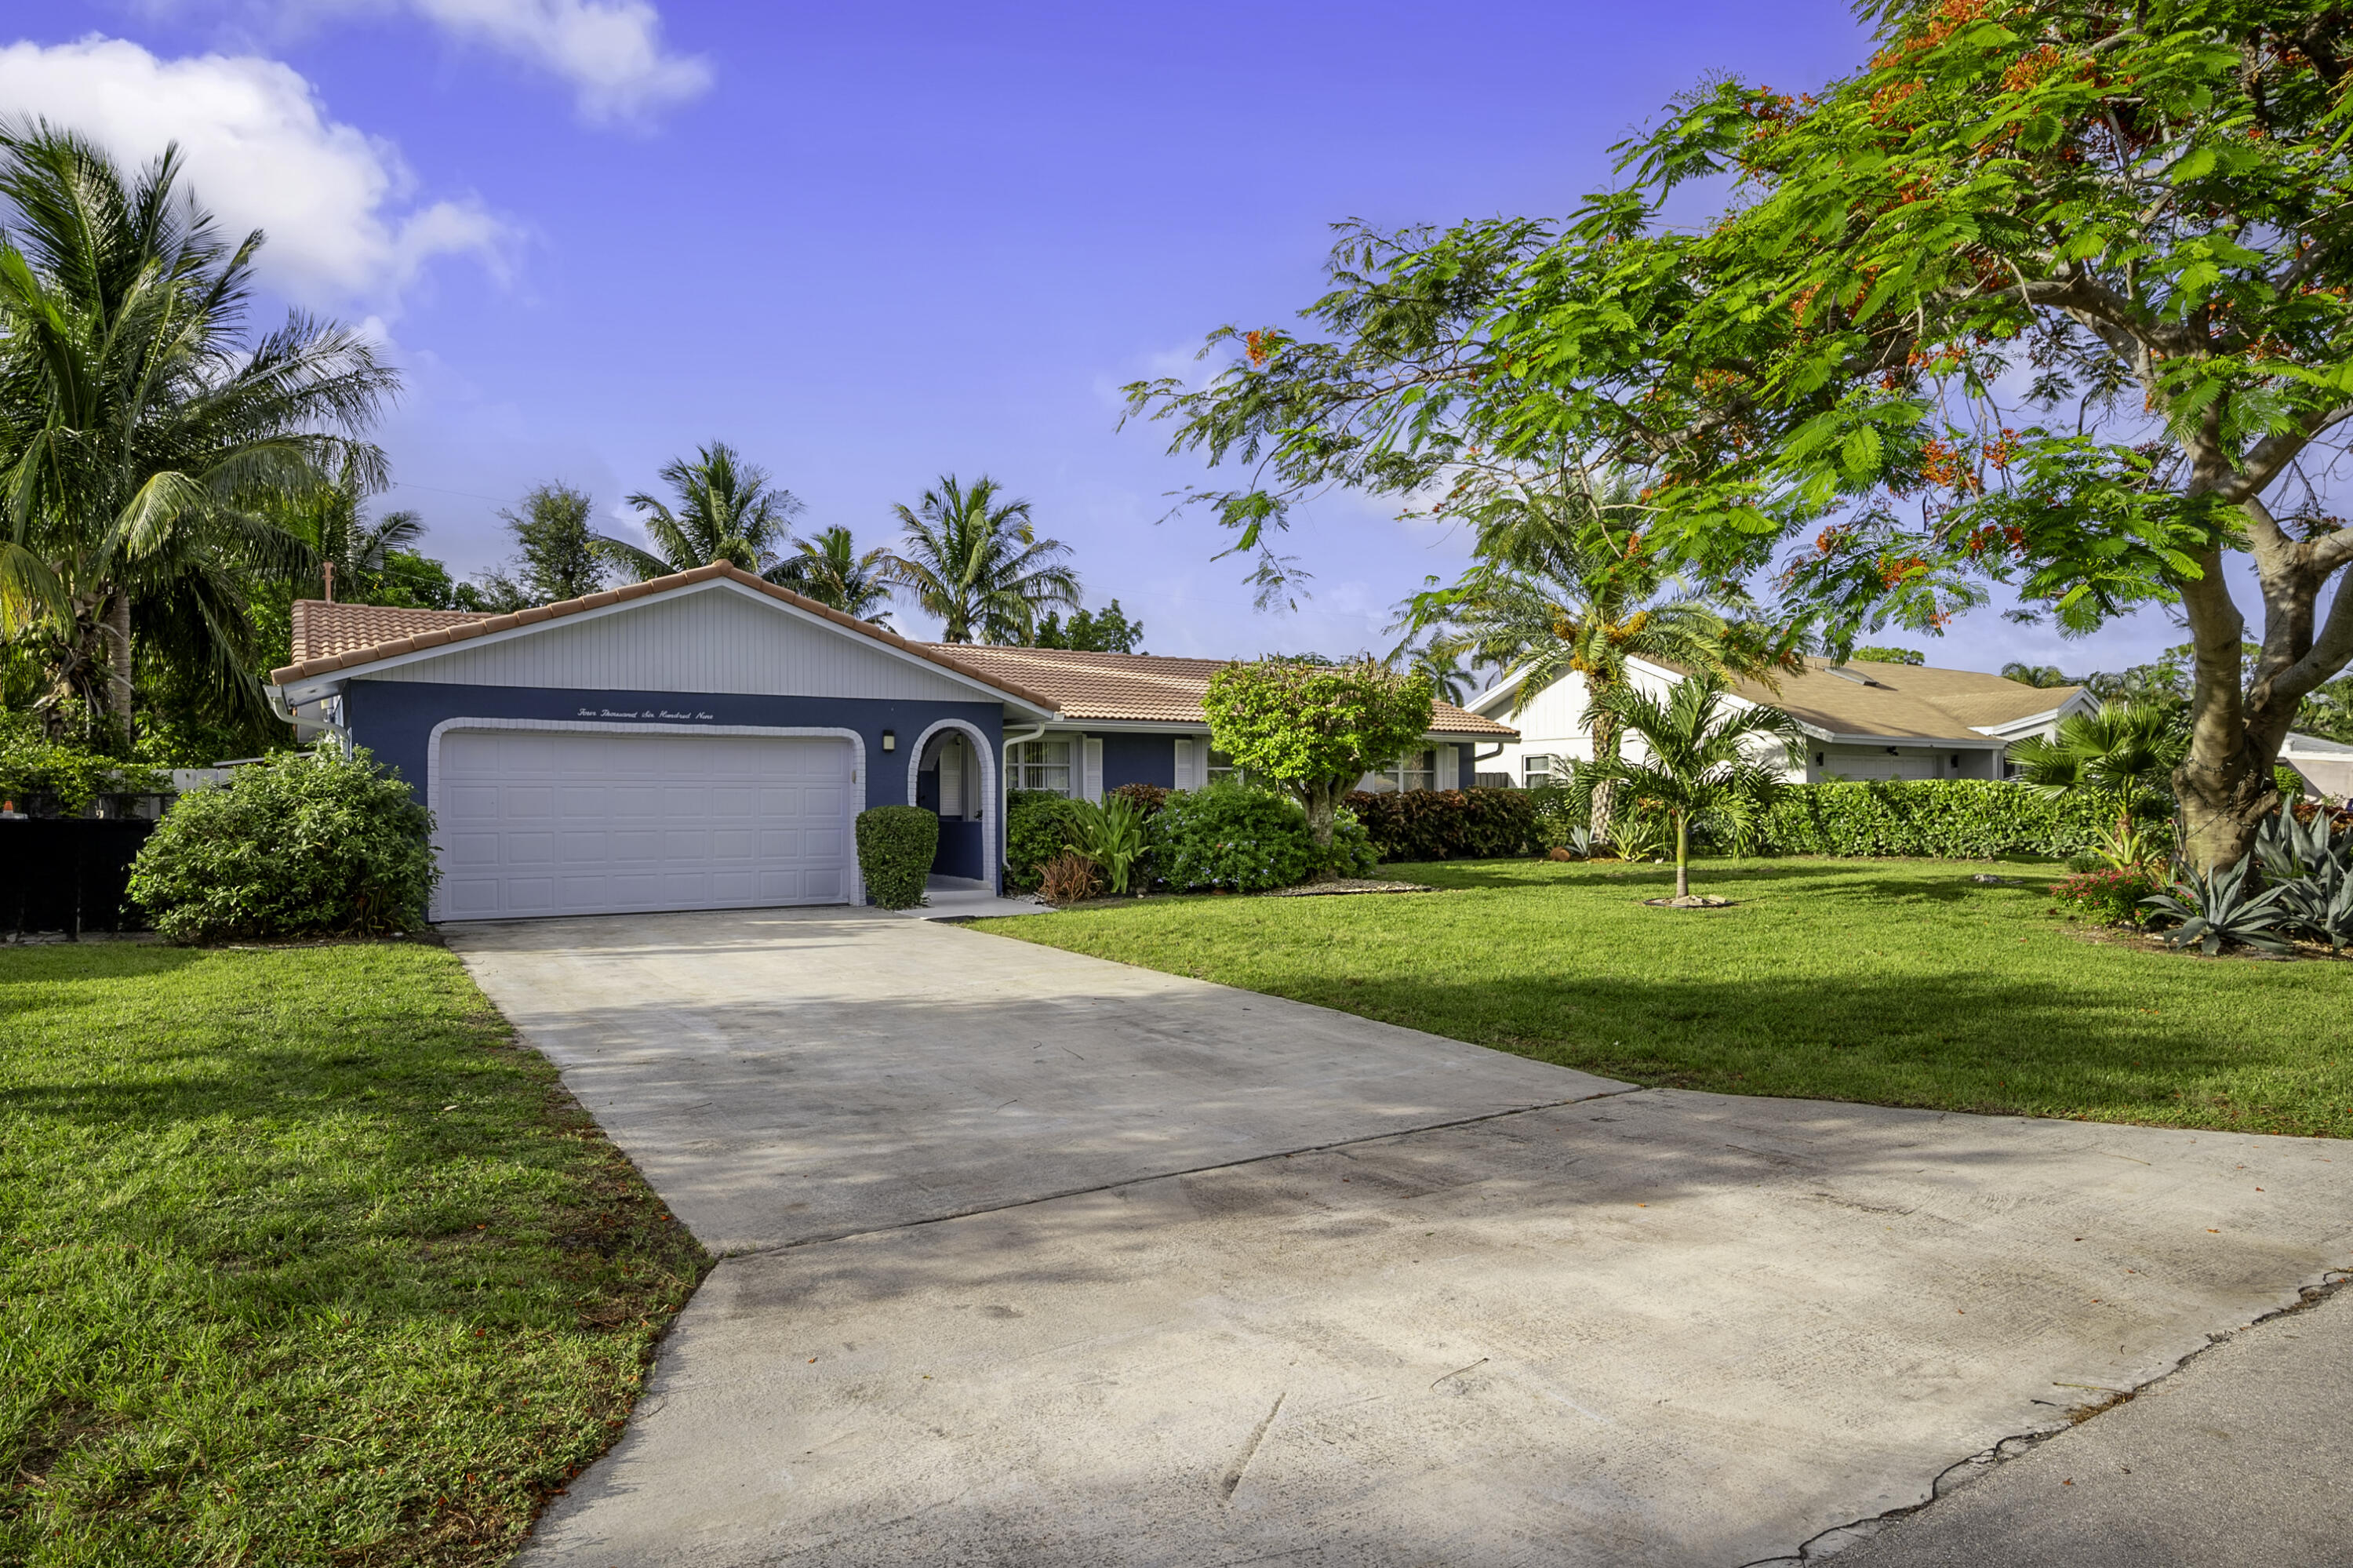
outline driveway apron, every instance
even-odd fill
[[[765,911],[453,927],[476,978],[722,1262],[677,1322],[628,1434],[547,1511],[521,1561],[530,1568],[681,1564],[1752,1564],[1927,1497],[1939,1473],[2015,1436],[2061,1426],[2353,1263],[2353,1158],[2340,1143],[1642,1090],[1393,1026],[961,929],[842,911]]]

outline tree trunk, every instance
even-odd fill
[[[1588,732],[1594,761],[1599,762],[1617,754],[1618,743],[1613,718],[1592,706],[1597,689],[1592,677],[1587,676],[1588,705],[1587,713]],[[1607,840],[1613,817],[1613,786],[1605,783],[1597,787],[1592,796],[1589,815],[1590,831],[1597,841]]]
[[[1689,848],[1687,814],[1679,809],[1675,813],[1676,852],[1675,880],[1675,898],[1687,898],[1690,895],[1688,863]]]
[[[2193,658],[2189,747],[2171,778],[2181,817],[2181,856],[2194,870],[2209,874],[2238,863],[2251,851],[2258,822],[2280,803],[2272,774],[2278,738],[2264,747],[2251,732],[2241,682],[2245,623],[2228,593],[2221,551],[2213,551],[2201,562],[2204,577],[2182,585],[2182,599],[2192,635]],[[2283,738],[2286,726],[2276,726]]]
[[[1300,793],[1305,810],[1311,837],[1320,849],[1329,852],[1333,841],[1338,803],[1345,781],[1320,779],[1309,782]]]
[[[127,591],[118,588],[109,598],[101,625],[108,650],[107,716],[126,745],[133,738],[132,715],[132,694],[131,608]]]

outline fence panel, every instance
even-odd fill
[[[126,894],[131,864],[155,822],[142,819],[75,819],[0,818],[0,929],[24,933],[60,931],[78,938],[84,931],[122,931],[146,929],[145,916]]]

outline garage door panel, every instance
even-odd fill
[[[436,783],[438,848],[445,876],[438,901],[446,918],[479,918],[845,901],[849,893],[850,747],[842,741],[816,738],[452,730],[442,736]]]

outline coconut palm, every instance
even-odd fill
[[[119,733],[128,734],[134,669],[145,667],[239,713],[262,711],[249,594],[255,581],[307,568],[311,552],[269,514],[272,503],[315,493],[343,473],[368,486],[382,482],[383,454],[359,438],[399,383],[357,333],[299,314],[255,342],[243,331],[259,231],[231,247],[181,184],[176,147],[132,175],[85,138],[35,122],[0,126],[0,199],[11,219],[0,240],[0,634],[45,648],[56,693],[88,699]]]
[[[893,555],[886,546],[858,553],[850,529],[839,524],[796,541],[796,551],[766,573],[767,579],[840,611],[878,625],[888,625],[889,611],[880,609],[892,592],[889,570]]]
[[[1592,700],[1608,707],[1614,725],[1641,740],[1645,756],[1635,761],[1615,753],[1573,768],[1570,790],[1588,797],[1613,785],[1639,801],[1654,803],[1670,814],[1675,839],[1675,897],[1689,898],[1689,830],[1694,821],[1705,821],[1739,849],[1752,845],[1767,811],[1784,786],[1786,758],[1801,735],[1794,720],[1777,707],[1736,702],[1719,675],[1702,670],[1675,683],[1663,701],[1631,684],[1611,685]]]
[[[1401,664],[1410,673],[1425,676],[1430,681],[1434,695],[1444,702],[1459,706],[1468,699],[1472,677],[1463,669],[1459,650],[1433,641],[1416,647],[1400,647],[1387,661],[1391,668]]]
[[[1059,541],[1036,537],[1029,501],[1005,497],[997,482],[984,475],[966,487],[950,474],[923,494],[915,507],[894,506],[906,535],[903,548],[892,555],[888,567],[891,580],[943,623],[944,641],[1026,644],[1033,640],[1039,611],[1051,604],[1078,608],[1082,596],[1076,576],[1063,562],[1069,548]]]
[[[2042,690],[2082,683],[2065,675],[2059,667],[2052,665],[2037,665],[2018,662],[2004,663],[2000,673],[2004,678]]]
[[[392,511],[371,519],[362,509],[364,497],[359,477],[346,472],[335,484],[287,499],[270,509],[275,521],[310,548],[316,564],[303,586],[305,592],[359,599],[386,569],[393,553],[412,548],[427,532],[422,519],[414,511]]]
[[[659,471],[677,500],[676,508],[649,493],[632,493],[626,502],[641,514],[653,551],[606,535],[594,537],[597,552],[619,569],[645,580],[724,561],[755,574],[773,569],[789,538],[789,521],[805,507],[791,492],[771,484],[768,471],[744,461],[728,443],[715,440],[699,449],[694,460],[674,459]]]

